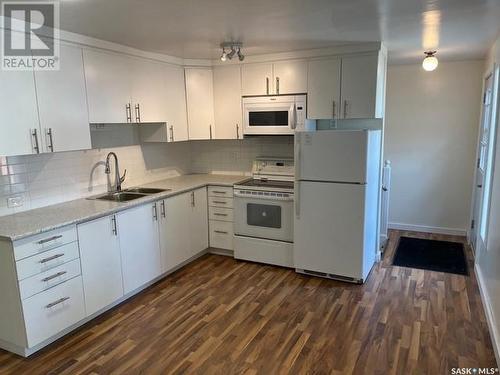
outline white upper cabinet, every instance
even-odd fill
[[[273,93],[277,95],[306,93],[308,88],[307,83],[307,70],[308,68],[307,61],[285,61],[281,62],[273,63],[273,86],[274,90]]]
[[[241,66],[242,92],[242,96],[267,95],[273,94],[273,63],[259,63],[257,64],[245,64]]]
[[[191,192],[191,199],[190,206],[191,204],[189,234],[191,255],[195,255],[208,248],[208,214],[207,193],[207,189],[204,187]]]
[[[41,131],[43,134],[42,141],[44,152],[52,152],[78,150],[91,148],[90,132],[86,96],[84,71],[82,53],[80,48],[64,45],[60,46],[60,71],[35,71],[36,90],[39,109]]]
[[[212,139],[214,135],[214,110],[213,87],[213,74],[211,68],[185,68],[187,106],[187,112],[189,135],[189,140],[197,140]]]
[[[339,112],[341,108],[340,101],[341,69],[341,61],[339,57],[325,60],[313,60],[309,62],[308,71],[308,79],[307,118],[312,119],[331,119],[339,117]]]
[[[218,66],[213,68],[214,90],[215,135],[215,139],[239,139],[243,137],[242,130],[241,78],[241,71],[239,65],[230,65],[226,66]]]
[[[351,118],[372,118],[376,116],[377,84],[378,62],[378,54],[369,55],[351,56],[342,58],[341,114],[339,117],[348,119]]]
[[[40,132],[33,71],[7,71],[0,69],[0,112],[2,115],[2,123],[0,126],[0,156],[6,156],[30,154],[35,154],[41,152],[42,140]]]
[[[170,65],[165,65],[164,71],[166,82],[166,94],[165,101],[163,104],[166,110],[166,119],[168,131],[168,141],[171,142],[184,141],[188,140],[188,125],[187,118],[186,97],[184,73],[184,69],[182,67]]]
[[[132,92],[130,77],[130,60],[128,57],[111,53],[91,50],[84,50],[85,77],[86,77],[89,118],[90,123],[124,123],[131,122],[134,108],[129,108],[132,104],[131,92]]]

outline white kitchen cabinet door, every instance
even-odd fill
[[[241,71],[239,65],[230,65],[228,66],[222,66],[214,67],[213,73],[214,77],[214,101],[215,123],[216,126],[215,133],[215,139],[238,139],[243,138],[242,129],[242,112],[241,89]]]
[[[191,208],[189,233],[190,243],[190,250],[192,256],[208,248],[208,216],[207,193],[207,188],[202,188],[191,192],[191,200],[190,204]]]
[[[184,70],[182,67],[171,65],[165,65],[164,71],[166,82],[166,100],[164,104],[167,116],[168,142],[187,141],[188,139],[188,127],[186,101],[186,95],[184,74]]]
[[[307,92],[307,70],[308,68],[307,61],[284,61],[275,63],[274,62],[273,71],[273,93],[277,95],[290,94],[298,94]]]
[[[168,99],[167,96],[167,83],[165,79],[165,64],[158,63],[143,59],[130,58],[132,69],[128,76],[131,81],[132,89],[132,122],[139,123],[155,123],[166,122],[168,117],[166,104]]]
[[[159,228],[160,234],[161,256],[162,272],[166,272],[176,267],[191,257],[190,246],[190,233],[191,203],[191,193],[184,193],[166,199],[159,203],[160,207],[160,223]]]
[[[377,87],[377,78],[378,56],[376,55],[353,56],[342,58],[342,85],[341,92],[342,96],[341,101],[341,118],[373,118],[375,115]]]
[[[147,204],[124,211],[116,215],[118,235],[119,237],[122,261],[122,270],[125,294],[133,291],[156,278],[161,274],[161,264],[158,225],[158,209],[156,204]]]
[[[340,101],[341,69],[341,62],[339,58],[324,60],[311,60],[308,67],[307,114],[307,119],[331,119],[339,117],[339,112],[341,108]]]
[[[85,74],[87,89],[87,95],[89,111],[89,123],[124,123],[131,122],[127,119],[133,115],[134,109],[127,111],[127,105],[131,104],[131,88],[130,71],[131,65],[130,58],[111,53],[84,49],[84,58]]]
[[[84,70],[82,52],[80,48],[64,45],[60,46],[60,71],[35,71],[35,78],[41,128],[43,135],[43,146],[44,152],[56,152],[87,149],[91,149],[91,140],[86,95]]]
[[[115,222],[115,216],[109,216],[78,225],[77,227],[79,242],[83,283],[87,316],[91,315],[95,313],[116,301],[124,295],[123,289],[122,270],[120,248]]]
[[[263,95],[268,95],[273,94],[273,64],[269,63],[260,63],[256,64],[244,64],[241,69],[242,85],[242,96]]]
[[[199,140],[212,139],[214,134],[214,120],[213,79],[212,68],[186,68],[185,72],[188,124],[190,140]]]
[[[0,127],[0,156],[6,156],[30,154],[35,154],[43,151],[39,148],[37,151],[37,139],[38,141],[38,148],[42,146],[42,141],[37,110],[34,77],[32,71],[7,71],[0,69],[0,112],[2,115],[2,124]]]

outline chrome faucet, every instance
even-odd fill
[[[120,177],[120,173],[119,168],[118,159],[117,155],[113,152],[111,152],[107,155],[106,159],[105,168],[105,173],[109,175],[111,173],[110,166],[110,157],[113,156],[115,160],[115,190],[113,191],[121,191],[121,184],[124,182],[126,175],[127,170],[125,168],[123,176]]]

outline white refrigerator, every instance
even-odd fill
[[[380,184],[381,144],[381,130],[326,130],[313,132],[296,132],[295,137],[295,210],[294,233],[294,266],[298,272],[360,283],[365,281],[376,260],[377,248]]]

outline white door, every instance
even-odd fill
[[[339,58],[324,60],[314,60],[309,62],[308,70],[307,111],[307,118],[312,119],[331,119],[338,118],[341,105],[340,104],[341,63]]]
[[[77,227],[80,251],[82,274],[87,316],[91,315],[116,301],[123,296],[123,285],[120,248],[115,221],[115,216],[109,216],[78,225]]]
[[[190,252],[192,256],[208,248],[208,215],[207,192],[207,188],[201,188],[190,193],[191,197],[191,203],[190,201],[191,208],[189,232],[190,244]]]
[[[242,85],[242,96],[265,95],[273,94],[273,64],[269,63],[259,63],[257,64],[244,64],[241,69]]]
[[[167,83],[165,79],[165,64],[163,64],[143,59],[135,59],[130,59],[132,68],[128,76],[132,84],[132,121],[138,123],[158,123],[167,121],[167,109],[166,104],[168,99],[167,94]]]
[[[278,95],[289,94],[299,94],[307,92],[307,72],[308,70],[307,61],[285,61],[274,63],[273,70],[273,77],[274,75],[273,84],[274,94]]]
[[[364,56],[354,56],[342,58],[341,109],[341,114],[340,118],[372,118],[375,116],[376,100],[378,55],[366,55]]]
[[[0,69],[0,112],[2,115],[2,123],[0,126],[0,156],[6,156],[30,154],[35,154],[42,151],[42,141],[37,110],[34,77],[32,71],[7,71]]]
[[[130,58],[115,54],[92,50],[84,49],[84,58],[85,74],[87,89],[87,95],[89,111],[89,119],[90,123],[126,123],[132,121],[133,109],[127,111],[127,106],[131,105],[131,90],[130,69],[131,67]]]
[[[91,149],[91,142],[86,93],[82,49],[73,46],[61,45],[60,50],[60,71],[35,71],[36,88],[41,128],[44,135],[43,142],[45,152],[56,152],[87,149]]]
[[[294,266],[298,269],[315,271],[359,279],[363,278],[363,245],[365,186],[352,184],[343,184],[312,182],[298,182],[296,188],[295,200],[299,206],[296,211],[294,227]]]
[[[131,292],[149,282],[161,274],[161,264],[159,240],[158,225],[158,208],[156,204],[148,204],[124,211],[116,215],[118,232],[122,259],[122,268],[125,294]]]
[[[187,118],[186,97],[184,73],[184,69],[182,67],[170,65],[166,65],[164,69],[166,84],[166,100],[163,104],[165,108],[167,117],[168,141],[171,142],[184,141],[188,140],[188,125]]]
[[[242,130],[242,112],[241,89],[241,72],[239,64],[226,66],[214,67],[213,73],[214,77],[214,101],[215,123],[216,126],[215,133],[215,139],[239,139],[243,137]]]
[[[190,244],[191,197],[190,193],[184,193],[166,199],[160,203],[160,233],[161,255],[162,272],[166,272],[176,267],[191,257]]]
[[[185,68],[186,89],[188,122],[190,140],[197,140],[212,139],[214,134],[214,126],[213,76],[211,68]]]

